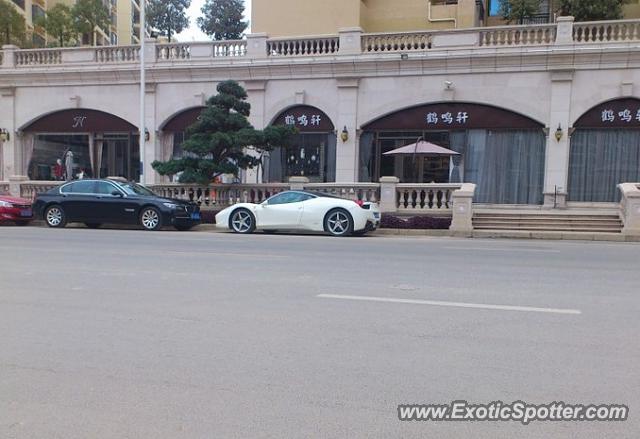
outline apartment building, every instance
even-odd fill
[[[126,45],[139,43],[140,21],[140,0],[103,0],[103,4],[108,8],[110,16],[110,25],[106,28],[96,28],[96,44],[101,46],[108,45]],[[72,8],[76,0],[11,0],[17,10],[25,19],[27,30],[31,35],[33,46],[38,47],[44,47],[48,40],[45,30],[35,24],[39,17],[45,16],[47,10],[58,4],[64,4]],[[80,37],[79,43],[83,45],[92,44],[92,36],[87,34]]]
[[[304,0],[252,0],[252,32],[257,33],[267,33],[270,37],[335,34],[339,28],[360,27],[367,33],[384,32],[400,32],[422,30],[438,30],[503,25],[505,21],[499,12],[500,0],[328,0],[318,1]],[[557,8],[553,0],[541,0],[539,12],[524,20],[524,24],[540,24],[554,22]],[[625,18],[640,18],[640,3],[637,1],[625,6]]]

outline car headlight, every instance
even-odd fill
[[[3,207],[10,208],[14,206],[10,203],[5,201],[0,201],[0,207]]]
[[[168,202],[164,202],[163,205],[168,208],[174,210],[177,208],[177,204]]]

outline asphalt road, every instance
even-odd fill
[[[69,439],[144,438],[637,438],[640,431],[640,270],[640,244],[376,237],[350,238],[268,235],[240,236],[229,234],[0,227],[0,438]],[[526,426],[513,422],[399,422],[396,407],[404,403],[446,403],[461,399],[477,403],[507,401],[629,404],[630,414],[627,422],[535,422]]]

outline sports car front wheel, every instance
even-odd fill
[[[252,213],[246,209],[238,209],[233,212],[230,219],[230,227],[234,232],[243,234],[247,234],[252,233],[255,229],[256,224],[255,219]]]
[[[334,209],[325,216],[324,227],[325,231],[334,236],[349,236],[353,231],[354,224],[351,215],[346,210],[340,209]]]

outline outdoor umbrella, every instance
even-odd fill
[[[432,143],[426,141],[420,138],[418,141],[384,153],[383,155],[413,155],[414,167],[414,174],[417,172],[416,159],[415,161],[417,155],[428,156],[448,156],[459,155],[459,153]],[[418,178],[415,174],[414,179]]]

